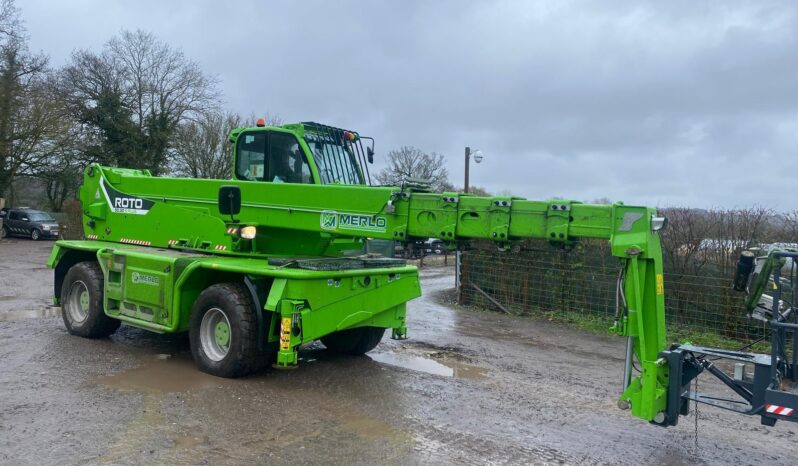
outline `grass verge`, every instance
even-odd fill
[[[753,342],[743,341],[723,336],[713,332],[673,323],[666,324],[668,345],[678,343],[682,344],[687,343],[702,346],[730,350],[737,350]],[[612,318],[605,316],[574,311],[566,311],[562,312],[555,312],[525,313],[520,315],[532,317],[543,317],[550,321],[565,323],[587,330],[599,333],[611,334],[610,329],[612,322]],[[744,350],[752,352],[768,353],[770,349],[769,341],[761,341]]]
[[[689,326],[672,323],[667,323],[667,345],[678,343],[683,344],[688,343],[700,346],[730,350],[738,350],[752,342],[726,337],[713,332]],[[550,321],[570,325],[599,334],[612,334],[610,328],[613,322],[612,317],[576,311],[539,312],[531,311],[521,312],[517,309],[511,309],[518,317],[541,318]],[[749,352],[769,353],[770,349],[769,340],[764,340],[744,349]],[[483,306],[467,306],[487,312],[497,312],[490,308]]]

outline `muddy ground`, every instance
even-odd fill
[[[696,449],[693,415],[683,418],[677,427],[663,429],[633,418],[615,404],[621,377],[624,340],[595,334],[543,321],[461,309],[445,304],[447,292],[454,284],[450,269],[433,268],[422,271],[425,296],[408,305],[410,340],[399,342],[387,339],[368,357],[344,357],[328,354],[320,344],[303,351],[301,368],[291,371],[273,371],[241,380],[223,380],[197,372],[192,365],[186,337],[156,335],[124,326],[111,339],[87,340],[67,335],[57,311],[50,308],[51,273],[43,265],[53,243],[22,240],[0,241],[0,462],[6,464],[238,464],[243,463],[304,464],[797,464],[796,424],[781,422],[774,428],[760,427],[758,419],[706,408],[700,410],[698,445]]]

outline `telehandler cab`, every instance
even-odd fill
[[[320,339],[329,350],[360,355],[374,348],[389,328],[393,339],[406,339],[405,303],[421,294],[417,270],[401,260],[365,252],[371,240],[410,243],[438,237],[451,249],[475,239],[488,239],[504,250],[523,238],[543,238],[558,245],[589,237],[610,241],[612,254],[624,264],[619,283],[619,311],[612,331],[627,338],[626,367],[619,404],[637,417],[662,425],[675,425],[690,399],[704,400],[688,392],[690,380],[702,370],[717,371],[702,355],[718,353],[686,346],[666,347],[662,255],[658,232],[667,223],[651,208],[619,204],[594,205],[565,200],[533,201],[511,196],[479,197],[456,192],[430,193],[419,184],[371,186],[368,165],[374,160],[373,140],[351,131],[310,122],[270,127],[259,123],[256,127],[235,129],[230,136],[234,151],[232,180],[191,179],[152,177],[148,171],[88,165],[80,192],[85,240],[56,242],[47,265],[54,269],[54,301],[62,306],[64,323],[70,333],[90,338],[106,337],[122,323],[161,333],[189,332],[191,351],[199,370],[223,377],[241,377],[269,364],[281,369],[297,365],[297,347]],[[777,376],[796,372],[795,357],[789,366],[782,358],[771,365],[768,391],[761,396],[757,383],[740,388],[751,402],[752,412],[766,419],[796,419],[792,411],[773,411],[765,405],[785,392],[774,386]],[[640,374],[633,374],[633,358],[639,362]]]

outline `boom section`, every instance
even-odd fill
[[[561,243],[586,237],[613,241],[618,235],[628,238],[620,243],[636,243],[645,254],[651,241],[651,218],[657,214],[653,209],[620,205],[593,205],[561,200],[533,201],[511,197],[482,197],[451,193],[426,193],[402,191],[397,188],[348,185],[324,185],[152,177],[145,171],[102,167],[95,165],[87,168],[81,194],[84,207],[86,236],[111,241],[134,241],[160,247],[177,246],[190,249],[208,249],[223,254],[291,254],[297,251],[281,251],[281,235],[290,234],[292,242],[301,237],[310,255],[320,255],[331,238],[370,238],[406,241],[413,239],[435,237],[451,243],[472,239],[487,239],[502,243],[528,238],[539,238]],[[221,215],[218,206],[218,189],[232,185],[241,189],[241,212],[233,216]],[[233,235],[227,233],[233,225],[255,226],[259,232],[256,241],[242,243]],[[310,240],[318,242],[318,247],[310,247]]]

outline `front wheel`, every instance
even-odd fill
[[[362,355],[374,349],[379,343],[383,337],[386,329],[377,327],[359,327],[336,332],[321,338],[322,343],[330,350],[335,352],[354,355]]]
[[[68,271],[63,282],[61,296],[62,316],[65,326],[70,334],[90,338],[99,338],[111,335],[119,328],[121,322],[106,315],[103,308],[104,279],[103,274],[97,262],[80,262],[71,267]]]
[[[249,374],[259,369],[269,362],[270,351],[258,349],[258,327],[255,306],[248,291],[241,284],[227,283],[211,285],[201,293],[193,306],[189,332],[192,355],[198,368],[202,371],[219,377],[234,378]]]
[[[41,232],[37,229],[33,229],[30,234],[30,238],[35,241],[39,240],[41,236]]]

